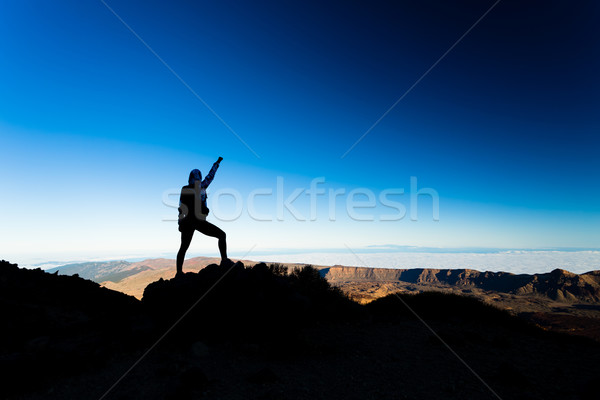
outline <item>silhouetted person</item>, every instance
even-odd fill
[[[209,210],[206,204],[207,197],[206,193],[206,189],[212,181],[223,157],[219,157],[203,181],[201,173],[198,169],[191,170],[189,177],[188,185],[182,187],[180,198],[179,213],[179,230],[181,233],[181,245],[177,255],[176,265],[177,271],[177,275],[181,275],[185,254],[191,242],[195,230],[197,230],[205,235],[218,238],[218,245],[222,261],[221,266],[231,261],[227,258],[226,241],[226,235],[224,231],[206,220]]]

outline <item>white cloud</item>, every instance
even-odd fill
[[[483,271],[501,271],[519,274],[524,273],[528,274],[549,272],[557,268],[564,269],[577,274],[600,269],[600,251],[525,251],[478,253],[467,253],[392,252],[378,253],[358,253],[354,254],[349,251],[345,253],[322,253],[259,255],[253,255],[248,258],[258,261],[304,263],[319,265],[334,265],[359,266],[406,269],[417,268],[461,269],[465,268]]]

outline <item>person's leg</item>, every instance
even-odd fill
[[[207,221],[199,221],[196,227],[197,230],[205,235],[218,238],[218,245],[221,257],[223,261],[227,260],[227,255],[226,234],[225,232],[213,224]]]
[[[190,245],[193,236],[194,230],[185,230],[181,232],[181,245],[179,250],[177,254],[176,265],[176,269],[178,275],[183,272],[182,270],[185,254]]]

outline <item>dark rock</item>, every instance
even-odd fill
[[[279,377],[268,367],[265,367],[247,376],[247,382],[258,384],[269,384],[274,383],[279,381]]]

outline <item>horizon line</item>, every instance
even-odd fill
[[[590,247],[570,247],[565,246],[545,247],[496,247],[474,246],[441,247],[429,246],[389,245],[369,245],[363,247],[353,248],[356,253],[429,253],[433,254],[440,253],[479,253],[483,254],[490,253],[531,252],[600,252],[600,248]],[[31,261],[18,263],[21,267],[38,267],[45,264],[72,264],[94,262],[105,262],[120,261],[135,262],[161,258],[168,259],[175,258],[176,252],[151,253],[144,255],[139,253],[131,254],[112,255],[78,256],[53,257],[33,257]],[[249,259],[258,256],[269,256],[286,255],[346,253],[349,251],[345,248],[305,248],[301,249],[285,248],[281,249],[267,249],[261,252],[256,252],[256,256],[248,255],[244,259]],[[219,257],[216,252],[196,252],[190,253],[190,258],[203,257],[210,258]],[[232,251],[231,254],[235,259],[238,252],[241,257],[244,251]]]

